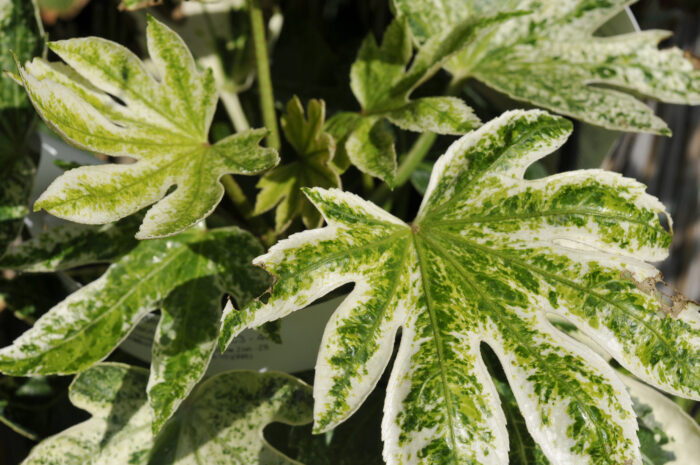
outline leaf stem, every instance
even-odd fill
[[[265,28],[262,10],[260,4],[260,0],[248,0],[248,9],[253,37],[256,63],[258,88],[261,108],[264,123],[269,131],[266,141],[268,147],[279,150],[281,144],[274,103],[267,49],[265,33]]]
[[[399,187],[406,183],[417,166],[425,157],[436,140],[437,134],[430,132],[425,132],[420,135],[406,155],[400,163],[395,180],[396,187]]]
[[[251,129],[242,107],[237,93],[229,90],[220,90],[220,97],[226,111],[237,133]]]
[[[275,244],[277,236],[274,230],[268,226],[264,219],[260,217],[253,216],[253,209],[247,197],[240,186],[231,175],[226,175],[220,178],[226,193],[234,205],[236,210],[244,221],[249,225],[253,233],[259,236],[263,243],[267,246]]]
[[[230,174],[222,177],[221,181],[228,196],[234,205],[236,209],[241,215],[246,220],[250,218],[253,210],[245,194],[240,186]]]

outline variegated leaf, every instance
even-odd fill
[[[486,0],[440,0],[428,3],[417,0],[393,0],[398,17],[406,20],[419,43],[427,42],[467,18],[491,15],[499,11],[524,10],[533,14],[512,19],[499,25],[489,34],[481,35],[445,65],[459,79],[471,77],[515,99],[528,102],[608,129],[671,134],[666,124],[633,95],[643,95],[671,103],[700,104],[700,74],[678,48],[657,49],[658,43],[669,36],[670,32],[654,30],[604,37],[594,36],[595,30],[636,0],[513,0],[494,2]]]
[[[654,389],[628,376],[622,375],[624,381],[634,402],[640,425],[639,435],[642,446],[644,465],[681,465],[694,463],[700,456],[700,426],[681,408],[671,400]]]
[[[33,0],[0,0],[0,79],[0,175],[2,179],[0,186],[0,256],[4,253],[7,246],[17,237],[24,218],[29,211],[28,205],[36,168],[36,155],[31,153],[27,145],[27,140],[33,126],[35,113],[21,88],[9,77],[2,72],[13,67],[13,53],[20,59],[27,59],[44,51],[43,31],[38,16],[36,4]]]
[[[480,121],[469,107],[461,100],[451,97],[426,97],[409,101],[410,94],[422,83],[432,76],[446,60],[475,39],[484,28],[505,20],[508,16],[499,15],[489,19],[465,21],[447,33],[432,39],[413,58],[413,47],[410,33],[402,21],[395,21],[387,28],[380,47],[371,34],[366,38],[351,69],[350,77],[352,90],[363,110],[354,117],[347,113],[340,113],[337,117],[340,121],[329,121],[330,131],[349,160],[361,170],[384,180],[392,186],[396,172],[396,155],[393,144],[393,136],[385,127],[385,119],[404,129],[420,132],[427,131],[443,134],[462,134],[479,125]]]
[[[228,292],[239,302],[246,302],[258,295],[267,287],[269,280],[263,271],[252,266],[249,262],[263,250],[256,239],[245,231],[233,227],[208,231],[192,230],[170,238],[140,242],[132,251],[116,262],[98,279],[73,293],[43,316],[11,345],[0,350],[0,371],[17,376],[36,374],[66,374],[80,372],[106,357],[129,333],[144,315],[159,308],[162,314],[154,340],[151,373],[148,386],[149,402],[155,413],[154,428],[160,427],[174,411],[205,372],[215,347],[221,313],[221,298]]]
[[[147,213],[136,237],[144,239],[172,235],[192,226],[211,213],[225,192],[218,178],[228,173],[249,174],[258,173],[276,165],[278,158],[274,150],[261,148],[258,144],[267,131],[263,129],[251,130],[227,137],[213,145],[208,142],[208,132],[217,102],[217,95],[211,71],[199,71],[183,40],[164,25],[150,17],[147,31],[148,47],[159,76],[150,75],[136,56],[123,46],[98,38],[74,39],[50,43],[49,47],[70,66],[36,59],[19,68],[21,80],[34,105],[44,120],[70,143],[86,150],[137,159],[135,163],[80,167],[67,172],[54,181],[34,205],[35,210],[43,208],[57,216],[81,223],[100,224],[117,220],[155,203]]]
[[[72,225],[62,225],[54,227],[19,245],[12,247],[0,259],[0,269],[11,269],[16,271],[43,272],[57,271],[100,262],[109,262],[119,258],[133,249],[139,243],[134,237],[140,223],[140,218],[129,217],[118,222],[100,226]]]
[[[177,17],[173,17],[168,10],[153,9],[151,13],[170,27],[185,41],[199,65],[211,69],[224,106],[235,105],[235,100],[230,100],[232,94],[245,91],[253,83],[255,72],[255,54],[250,29],[250,20],[246,10],[246,2],[242,0],[217,0],[213,2],[193,1],[184,2],[179,5]],[[271,26],[275,22],[271,20],[266,36],[270,47],[279,33]],[[133,15],[140,19],[140,15]]]
[[[436,164],[417,218],[409,225],[353,194],[319,189],[306,191],[328,223],[328,227],[291,236],[254,261],[278,277],[267,303],[256,301],[241,311],[226,307],[220,344],[223,348],[240,330],[280,318],[303,307],[339,286],[352,282],[356,287],[334,314],[326,327],[316,367],[315,396],[315,430],[327,431],[352,414],[369,394],[387,365],[398,329],[402,328],[401,343],[389,383],[383,427],[384,455],[389,464],[498,464],[507,462],[508,444],[505,421],[494,386],[481,359],[479,343],[486,342],[500,360],[531,435],[551,462],[573,464],[641,464],[633,407],[623,384],[607,363],[591,349],[575,341],[548,323],[546,313],[562,315],[613,355],[626,369],[670,393],[700,399],[700,318],[696,307],[680,299],[669,305],[655,290],[659,272],[647,262],[665,258],[672,235],[661,226],[658,215],[666,214],[663,206],[636,181],[602,170],[573,171],[530,181],[522,179],[527,166],[560,147],[572,129],[569,121],[538,111],[513,111],[505,114],[455,142]]]
[[[286,114],[281,117],[281,126],[286,138],[296,153],[296,160],[277,167],[265,174],[258,182],[257,187],[261,189],[257,196],[254,214],[261,214],[276,207],[275,216],[275,229],[279,232],[287,228],[295,217],[301,216],[306,228],[316,228],[321,225],[322,219],[319,213],[303,195],[301,188],[318,186],[326,188],[340,187],[341,182],[337,170],[330,162],[334,155],[335,145],[332,137],[323,130],[325,115],[325,102],[313,99],[308,102],[307,109],[308,117],[304,117],[304,110],[297,96],[288,102]]]
[[[201,383],[183,407],[170,421],[161,435],[153,438],[150,414],[145,392],[148,376],[146,369],[105,362],[78,375],[70,388],[70,398],[74,405],[89,412],[92,418],[45,440],[33,449],[22,465],[111,465],[115,464],[150,465],[192,465],[202,463],[237,463],[249,465],[286,464],[299,464],[270,447],[263,437],[262,430],[268,424],[275,421],[293,425],[308,423],[311,419],[311,388],[301,381],[283,373],[236,371],[219,374]]]

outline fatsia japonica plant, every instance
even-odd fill
[[[38,444],[17,459],[28,465],[127,464],[547,464],[654,465],[699,463],[700,427],[685,411],[700,401],[700,306],[679,292],[669,292],[656,265],[668,255],[674,227],[666,207],[638,181],[598,167],[559,172],[551,162],[584,122],[605,131],[630,131],[670,136],[670,130],[642,98],[685,104],[700,104],[700,73],[678,48],[657,48],[666,32],[646,31],[604,36],[596,33],[631,2],[622,0],[565,0],[330,2],[326,6],[237,0],[170,2],[67,2],[106,15],[132,32],[118,40],[55,31],[59,39],[47,42],[36,3],[25,0],[1,0],[0,154],[4,176],[0,191],[0,288],[3,347],[0,351],[0,421]],[[41,187],[42,168],[52,155],[63,172]],[[37,412],[52,412],[61,405],[60,428],[37,420]],[[353,26],[330,31],[317,21],[347,25],[350,14],[359,14]],[[95,155],[67,161],[77,148]]]

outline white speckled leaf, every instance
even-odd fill
[[[335,150],[335,143],[330,135],[322,130],[325,119],[325,101],[313,99],[307,103],[307,118],[300,100],[296,96],[287,103],[287,110],[280,120],[285,137],[297,155],[294,161],[277,167],[266,173],[258,182],[257,186],[260,190],[256,199],[254,214],[261,214],[276,207],[275,216],[275,229],[279,232],[287,228],[295,217],[301,216],[305,226],[312,229],[320,226],[322,222],[321,216],[302,193],[301,188],[318,186],[326,188],[340,187],[341,183],[338,171],[331,163]]]
[[[142,239],[169,236],[192,226],[211,213],[223,196],[223,188],[218,179],[228,173],[255,174],[274,166],[279,158],[274,150],[261,148],[258,143],[267,132],[263,129],[251,130],[227,137],[213,145],[208,142],[208,131],[216,107],[217,95],[211,71],[200,71],[182,40],[166,26],[150,17],[147,32],[149,52],[159,76],[150,75],[136,56],[121,45],[98,38],[73,39],[50,43],[49,47],[68,64],[50,63],[37,58],[19,69],[21,79],[28,94],[41,117],[68,142],[83,149],[115,156],[125,156],[137,159],[136,163],[80,167],[67,172],[55,180],[35,203],[34,210],[42,208],[57,216],[81,223],[98,224],[114,221],[156,203],[147,213],[137,236]]]
[[[638,182],[601,170],[574,171],[531,181],[522,179],[527,166],[563,145],[571,130],[570,121],[539,111],[508,112],[456,141],[436,164],[420,210],[415,221],[408,225],[371,203],[339,190],[312,189],[306,192],[328,221],[328,227],[291,236],[254,261],[278,277],[267,302],[255,301],[241,311],[225,308],[220,347],[224,347],[240,330],[281,318],[346,283],[355,283],[354,289],[332,316],[325,330],[316,368],[315,395],[315,430],[328,431],[353,413],[371,391],[389,361],[398,329],[402,327],[401,342],[387,390],[383,427],[384,457],[389,464],[500,464],[508,461],[508,441],[504,417],[495,388],[480,356],[480,343],[487,343],[498,356],[531,435],[551,462],[571,464],[641,464],[633,407],[623,384],[603,358],[550,324],[545,313],[562,315],[613,355],[627,370],[673,394],[700,399],[700,318],[696,307],[679,298],[671,306],[654,291],[658,271],[646,262],[664,259],[672,236],[660,224],[658,216],[666,211]]]
[[[27,59],[44,51],[43,32],[35,2],[28,0],[0,0],[0,176],[2,180],[0,184],[0,256],[4,253],[7,246],[17,237],[25,217],[29,211],[28,205],[36,168],[36,156],[31,154],[27,146],[27,139],[34,125],[35,113],[21,87],[2,71],[12,69],[13,63],[12,53],[20,59]]]
[[[221,313],[221,298],[228,292],[239,302],[246,302],[258,295],[267,287],[269,280],[263,271],[252,266],[250,261],[263,250],[253,235],[234,227],[207,231],[198,228],[170,238],[140,242],[135,248],[108,268],[104,275],[69,296],[43,316],[11,345],[0,350],[0,371],[17,376],[40,374],[66,374],[80,372],[106,357],[130,332],[143,316],[159,308],[162,314],[154,339],[151,375],[148,384],[149,400],[155,415],[154,428],[160,428],[205,372],[215,347]]]
[[[277,421],[292,425],[308,423],[311,419],[311,388],[301,381],[282,373],[260,373],[245,371],[235,371],[219,374],[201,383],[187,401],[187,405],[172,418],[160,436],[153,437],[148,403],[145,394],[148,372],[143,369],[115,363],[104,363],[91,368],[77,376],[70,389],[70,398],[74,405],[87,411],[92,415],[90,419],[45,440],[33,449],[22,465],[167,465],[226,464],[267,465],[271,464],[290,465],[299,463],[286,457],[268,445],[261,432],[267,424]]]
[[[464,19],[513,10],[532,11],[530,15],[514,18],[497,26],[491,33],[480,36],[446,64],[446,68],[460,78],[472,77],[513,98],[531,103],[609,129],[670,134],[666,124],[654,115],[653,111],[630,93],[647,96],[667,102],[685,104],[700,104],[700,74],[677,48],[658,49],[658,43],[670,34],[665,31],[652,30],[607,37],[594,37],[593,32],[635,0],[513,0],[494,2],[487,0],[440,0],[433,2],[414,0],[393,0],[398,17],[407,21],[417,41],[421,43],[443,33]]]

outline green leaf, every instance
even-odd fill
[[[309,101],[307,106],[308,118],[304,117],[304,110],[299,99],[295,97],[288,102],[286,114],[281,117],[281,126],[286,138],[296,153],[296,161],[275,168],[267,173],[259,180],[257,187],[261,189],[257,196],[254,214],[258,215],[276,207],[275,222],[275,230],[280,232],[287,228],[295,217],[301,216],[306,228],[317,228],[323,223],[319,213],[302,194],[301,188],[317,186],[327,188],[341,186],[339,173],[330,163],[336,147],[331,136],[323,130],[325,115],[325,102],[313,99]]]
[[[512,111],[455,141],[434,167],[428,189],[416,219],[408,225],[365,199],[336,190],[311,189],[306,193],[328,221],[328,227],[293,235],[254,261],[278,278],[266,304],[258,300],[239,312],[227,306],[219,346],[224,347],[240,330],[283,317],[338,287],[353,282],[356,286],[327,324],[318,358],[314,387],[316,432],[328,431],[353,413],[372,389],[389,361],[397,331],[401,328],[401,342],[387,391],[383,428],[384,456],[389,464],[506,463],[508,455],[506,425],[495,388],[482,362],[478,344],[486,342],[498,356],[530,432],[548,459],[554,463],[641,463],[632,403],[623,385],[610,366],[590,349],[575,342],[547,321],[547,312],[567,318],[637,376],[673,394],[700,400],[700,318],[696,306],[678,297],[672,306],[656,292],[659,271],[647,262],[665,258],[672,235],[661,226],[658,216],[667,214],[659,200],[645,193],[643,184],[602,170],[574,171],[530,181],[522,179],[527,166],[563,145],[573,126],[566,120],[540,111]]]
[[[440,67],[448,58],[473,41],[484,28],[505,20],[509,15],[499,15],[492,18],[465,21],[445,34],[431,39],[413,58],[413,48],[410,34],[402,21],[395,21],[386,29],[381,46],[377,44],[372,34],[366,38],[351,69],[350,78],[353,92],[363,110],[354,118],[347,114],[333,124],[334,128],[330,132],[335,137],[348,159],[362,171],[384,180],[392,187],[396,173],[396,157],[392,134],[385,129],[384,118],[404,129],[418,132],[429,131],[441,134],[460,135],[478,126],[481,122],[465,103],[455,97],[427,97],[409,101],[409,96],[415,89],[438,71]]]
[[[147,313],[160,309],[162,315],[154,338],[151,374],[148,387],[150,404],[155,414],[154,428],[159,428],[172,413],[204,374],[215,348],[223,294],[229,293],[239,302],[246,302],[262,292],[270,282],[264,272],[249,263],[263,249],[251,234],[234,227],[208,231],[194,230],[166,239],[140,242],[132,251],[116,262],[98,279],[76,291],[42,317],[10,346],[0,350],[0,372],[21,376],[35,374],[69,374],[85,370],[111,353]]]
[[[445,65],[459,79],[471,77],[517,100],[528,102],[595,125],[615,130],[645,132],[670,135],[669,127],[634,95],[641,95],[672,103],[687,104],[700,104],[700,74],[677,48],[658,49],[658,43],[669,36],[670,32],[654,30],[603,37],[593,35],[606,21],[622,11],[632,0],[511,0],[507,2],[444,0],[428,3],[416,0],[393,0],[398,17],[406,20],[419,44],[426,42],[466,19],[515,9],[531,11],[530,15],[514,18],[497,26],[491,33],[480,36]]]
[[[2,180],[0,187],[0,256],[4,253],[7,246],[17,237],[25,217],[29,211],[28,205],[36,168],[36,154],[31,153],[27,146],[27,140],[32,129],[35,115],[30,103],[23,91],[4,71],[9,70],[14,65],[12,57],[13,52],[19,59],[27,59],[44,51],[43,33],[35,2],[27,0],[4,0],[0,6],[0,92],[0,176]]]
[[[81,223],[101,224],[117,220],[155,203],[147,213],[136,238],[142,239],[168,236],[189,228],[210,214],[222,198],[224,190],[218,178],[228,173],[255,174],[274,166],[278,159],[276,151],[259,147],[259,142],[266,133],[264,129],[251,130],[227,137],[213,145],[208,142],[208,132],[216,106],[217,95],[211,70],[199,71],[183,41],[165,25],[150,17],[147,30],[148,48],[159,76],[150,75],[136,56],[121,45],[98,38],[73,39],[49,43],[50,48],[70,66],[36,59],[19,68],[23,85],[42,118],[68,142],[83,149],[115,156],[125,156],[137,159],[136,163],[87,166],[68,171],[53,182],[34,205],[35,210],[43,208],[57,216]]]
[[[206,463],[238,463],[250,465],[279,464],[299,464],[271,448],[262,435],[264,426],[275,421],[291,424],[302,424],[311,421],[312,390],[301,381],[283,373],[267,372],[233,371],[217,375],[199,384],[185,406],[173,417],[159,436],[154,439],[145,391],[148,375],[146,370],[121,364],[105,363],[96,366],[78,375],[70,388],[70,398],[74,405],[89,412],[91,418],[44,441],[34,448],[22,465],[76,465],[104,463],[141,465]]]
[[[32,272],[46,272],[63,270],[88,264],[113,261],[132,250],[139,243],[133,237],[140,223],[140,218],[129,217],[117,223],[113,223],[102,226],[64,225],[55,227],[17,246],[11,248],[0,259],[0,268]]]

